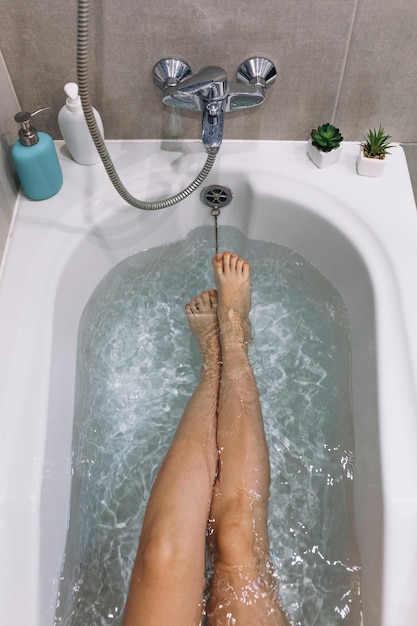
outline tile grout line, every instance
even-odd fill
[[[344,80],[344,76],[347,64],[347,61],[350,49],[354,26],[356,21],[356,17],[359,3],[359,0],[355,0],[351,23],[348,35],[347,43],[344,56],[342,65],[342,69],[334,106],[332,116],[332,123],[334,123],[339,102],[342,86]]]

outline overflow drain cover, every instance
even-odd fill
[[[219,210],[224,207],[231,203],[233,196],[232,191],[227,187],[220,185],[212,185],[204,188],[201,192],[200,197],[203,203],[207,206],[213,209]]]

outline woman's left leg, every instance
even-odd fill
[[[123,626],[159,626],[168,622],[172,626],[196,626],[200,623],[205,582],[205,536],[218,460],[216,438],[217,414],[220,368],[220,349],[217,316],[217,292],[213,290],[203,292],[185,307],[190,326],[196,338],[204,361],[201,380],[190,400],[181,419],[170,448],[163,462],[153,487],[146,510],[124,616]]]

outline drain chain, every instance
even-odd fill
[[[214,218],[215,236],[215,253],[218,254],[218,217],[220,214],[222,208],[228,205],[232,201],[233,195],[230,189],[221,185],[212,185],[204,188],[201,192],[200,197],[203,203],[211,209],[211,214]]]
[[[220,209],[212,209],[211,214],[214,218],[215,238],[215,254],[219,253],[218,252],[218,216],[220,213]]]

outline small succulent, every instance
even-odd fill
[[[319,126],[317,130],[313,129],[311,132],[312,144],[314,146],[319,150],[323,152],[330,152],[335,149],[339,147],[344,137],[340,133],[339,129],[330,123],[326,123],[321,126]]]
[[[360,144],[363,149],[365,157],[379,159],[384,159],[386,154],[390,154],[389,149],[395,146],[390,144],[391,136],[386,134],[384,128],[380,125],[378,130],[375,129],[371,130],[370,128],[365,136],[364,141]]]

